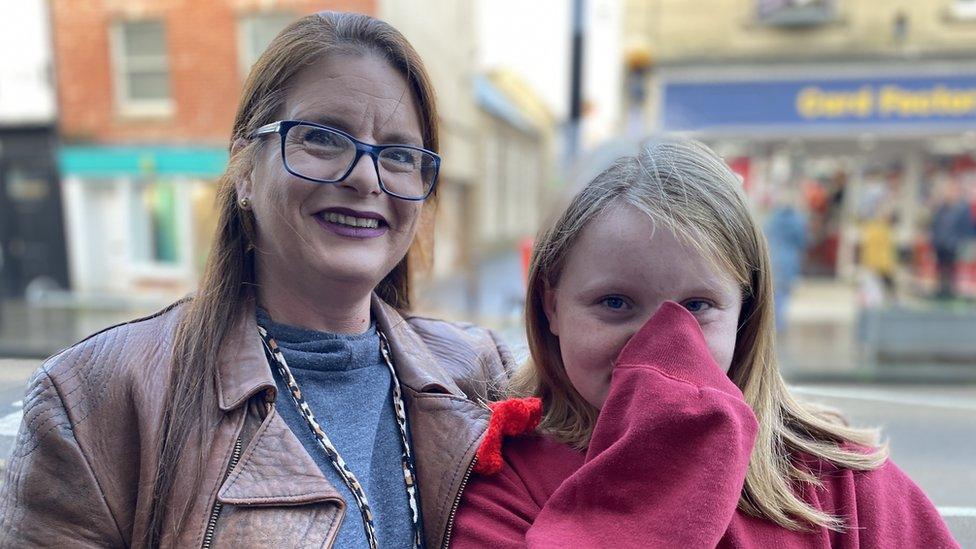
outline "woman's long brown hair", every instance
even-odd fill
[[[418,108],[425,149],[438,150],[437,116],[432,86],[420,58],[402,34],[388,24],[365,15],[323,12],[300,18],[281,32],[257,61],[246,80],[234,122],[231,143],[247,143],[233,148],[228,167],[217,183],[218,223],[214,241],[197,294],[187,303],[173,342],[172,365],[162,413],[156,468],[153,476],[145,545],[155,547],[182,528],[194,496],[174,501],[178,462],[188,457],[183,455],[192,436],[197,438],[200,453],[194,456],[197,480],[202,477],[203,454],[215,425],[208,423],[218,408],[216,387],[218,356],[225,337],[247,309],[256,283],[254,269],[254,221],[249,211],[239,208],[235,184],[251,167],[254,155],[263,144],[246,138],[260,126],[274,121],[286,98],[288,82],[304,68],[331,53],[379,55],[406,78]],[[401,310],[410,307],[409,274],[412,265],[426,261],[430,245],[428,228],[432,220],[434,205],[430,198],[421,212],[421,228],[408,254],[375,289],[380,298]],[[168,514],[175,513],[175,532],[163,532]]]

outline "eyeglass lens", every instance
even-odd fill
[[[285,163],[291,171],[304,177],[327,182],[337,181],[348,173],[356,159],[356,144],[345,135],[323,128],[300,124],[289,128],[285,138]],[[420,150],[404,147],[388,147],[381,150],[376,160],[380,181],[388,192],[405,197],[424,197],[434,183],[436,161],[433,156]]]

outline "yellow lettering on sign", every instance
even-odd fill
[[[864,86],[857,90],[846,91],[827,91],[815,86],[810,86],[802,89],[797,96],[796,103],[796,109],[803,118],[811,119],[824,118],[828,119],[853,117],[866,118],[872,115],[874,107],[874,94],[871,86]]]
[[[916,117],[949,116],[967,116],[976,112],[976,88],[958,89],[950,88],[943,85],[937,85],[930,89],[914,90],[906,89],[896,85],[882,86],[878,93],[878,114],[883,117],[911,118]]]

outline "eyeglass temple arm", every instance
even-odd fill
[[[258,137],[262,135],[273,133],[278,133],[280,129],[281,124],[280,120],[260,127],[250,134],[250,138]]]

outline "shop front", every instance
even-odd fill
[[[195,286],[208,253],[216,220],[215,183],[227,163],[227,153],[222,149],[199,148],[121,146],[66,146],[59,151],[68,242],[71,287],[75,294],[131,300],[166,301],[192,290]]]
[[[935,270],[929,239],[931,217],[950,187],[961,189],[960,198],[973,204],[976,194],[976,66],[946,63],[831,65],[679,66],[663,67],[655,77],[658,131],[689,133],[711,144],[743,178],[745,187],[758,212],[765,212],[785,196],[795,197],[808,213],[810,238],[804,270],[806,275],[851,279],[863,271],[865,246],[875,233],[865,227],[880,227],[893,247],[902,287],[924,294],[933,290]],[[976,270],[969,248],[959,267],[960,282],[969,293],[975,290]]]

